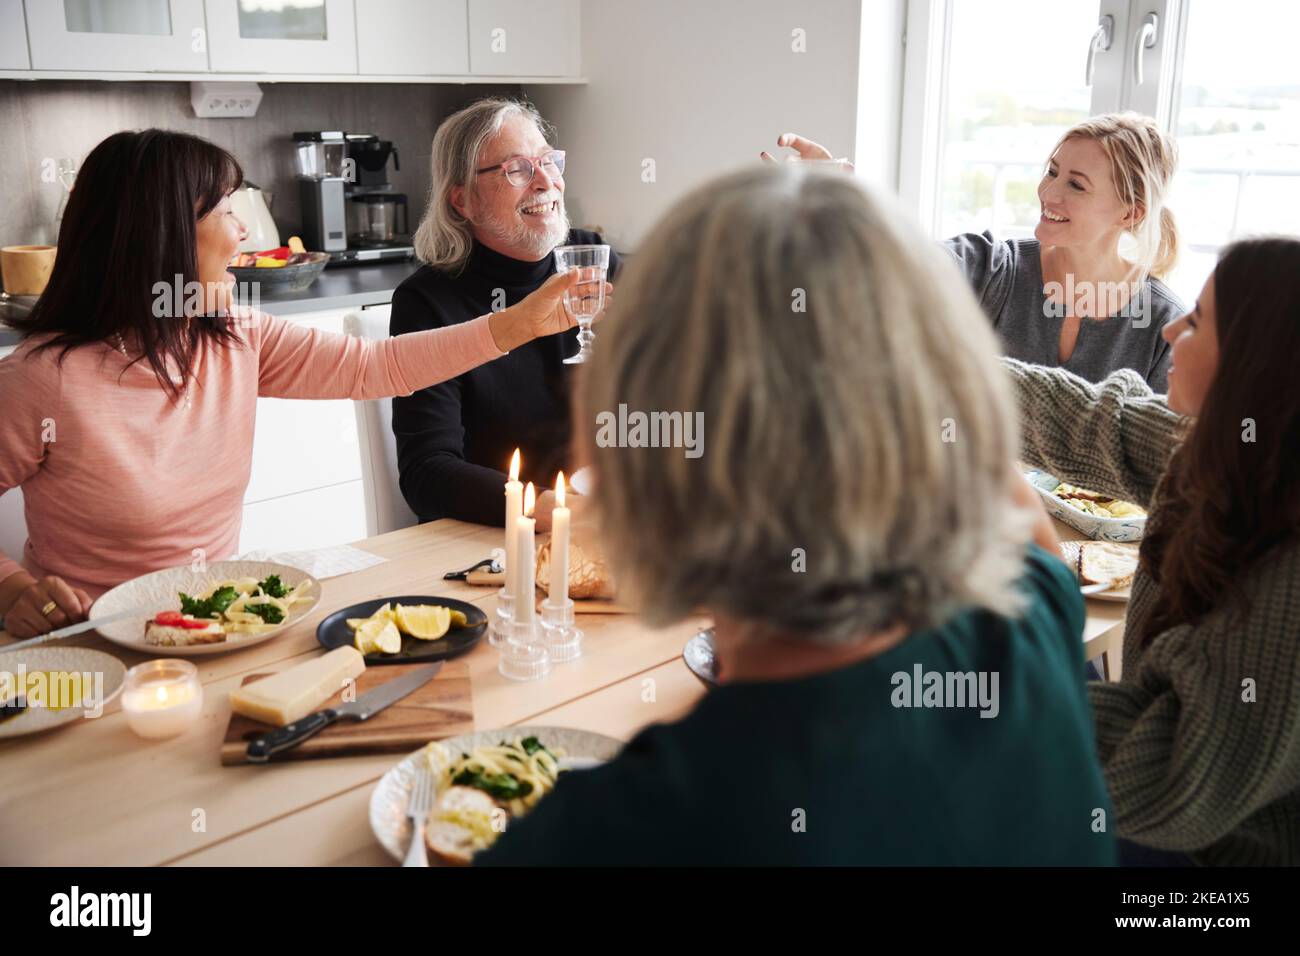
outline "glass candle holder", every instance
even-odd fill
[[[180,659],[159,659],[134,666],[127,672],[122,697],[122,706],[129,726],[138,736],[148,739],[160,739],[175,736],[185,731],[196,722],[202,710],[203,690],[198,678],[197,668],[190,662]]]
[[[549,597],[541,606],[541,616],[544,642],[551,660],[556,663],[564,663],[577,659],[582,653],[584,632],[575,626],[574,601],[567,598],[561,603],[554,603]]]
[[[513,618],[513,598],[508,592],[507,588],[503,587],[498,591],[498,601],[490,625],[488,635],[488,644],[493,647],[499,647],[506,641]]]
[[[513,620],[506,631],[506,638],[500,646],[499,673],[512,680],[529,681],[545,677],[551,671],[551,659],[543,639],[542,630],[539,620],[534,616],[530,621]]]

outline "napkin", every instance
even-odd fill
[[[267,550],[254,550],[238,556],[238,560],[275,562],[302,569],[317,579],[321,580],[357,571],[386,562],[387,559],[348,545],[337,545],[318,549],[282,552],[274,552]]]

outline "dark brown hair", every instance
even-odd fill
[[[195,224],[243,181],[242,168],[230,153],[203,139],[175,131],[149,129],[114,133],[93,148],[78,173],[60,228],[56,258],[47,287],[28,317],[12,323],[24,336],[49,335],[36,349],[61,348],[60,361],[72,348],[122,337],[140,353],[136,361],[147,361],[165,390],[178,394],[167,365],[188,379],[198,342],[205,336],[229,343],[236,339],[225,317],[204,315],[181,317],[155,315],[156,283],[165,282],[170,289],[180,275],[183,289],[198,278]]]
[[[1142,547],[1142,561],[1160,588],[1144,642],[1173,626],[1195,623],[1224,601],[1242,598],[1237,581],[1273,547],[1300,533],[1300,390],[1295,387],[1296,362],[1300,351],[1300,239],[1281,237],[1239,241],[1225,248],[1214,273],[1219,365],[1197,418],[1173,456],[1157,491],[1149,530]]]

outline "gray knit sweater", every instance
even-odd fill
[[[1138,646],[1158,594],[1157,585],[1139,569],[1127,613],[1121,682],[1089,684],[1099,754],[1113,799],[1116,834],[1152,847],[1187,852],[1200,864],[1300,864],[1300,541],[1290,541],[1244,570],[1240,579],[1245,602],[1225,602],[1197,625],[1179,625]],[[1004,359],[1014,382],[1022,423],[1025,461],[1066,481],[1147,506],[1174,447],[1182,420],[1131,371],[1122,369],[1095,385],[1065,371]]]

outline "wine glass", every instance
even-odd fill
[[[610,246],[606,245],[571,245],[558,247],[554,250],[557,272],[562,274],[575,270],[579,271],[579,281],[570,289],[565,292],[564,303],[570,314],[574,316],[579,328],[578,338],[579,352],[564,360],[564,364],[581,364],[586,362],[592,354],[591,343],[595,340],[591,324],[604,307],[606,278],[608,270]]]

